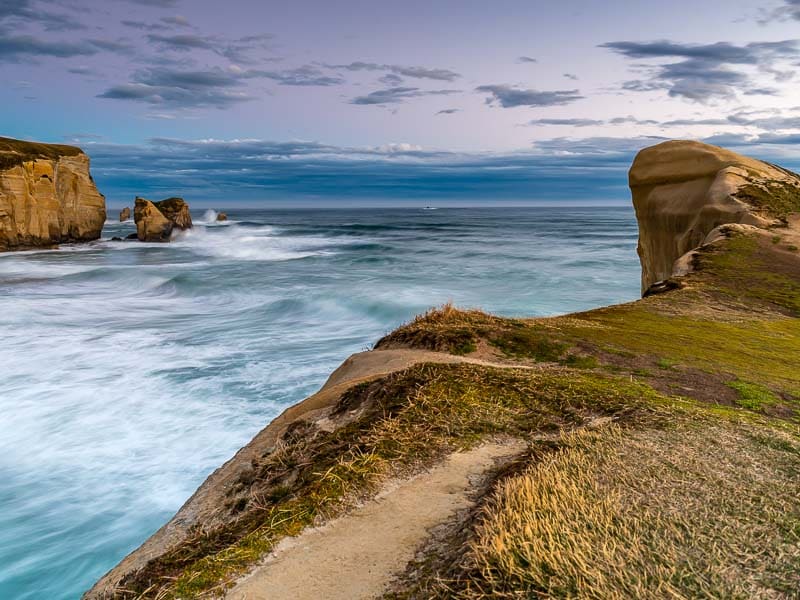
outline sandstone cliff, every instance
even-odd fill
[[[174,197],[158,202],[152,202],[138,196],[135,200],[134,218],[137,228],[137,233],[139,241],[160,242],[169,241],[174,228],[184,230],[193,227],[188,205],[183,199]]]
[[[714,146],[692,141],[670,141],[642,150],[636,158],[628,175],[640,231],[638,250],[642,265],[642,292],[646,292],[652,284],[671,278],[675,261],[691,250],[701,245],[709,233],[720,225],[732,223],[748,224],[761,227],[778,222],[789,212],[800,210],[800,177],[781,168]]]
[[[89,171],[89,157],[76,147],[36,143],[0,138],[0,251],[55,246],[61,243],[91,241],[99,238],[106,218],[105,200],[96,187]]]
[[[349,357],[317,393],[285,411],[207,479],[172,519],[96,584],[86,598],[324,598],[400,597],[404,598],[579,597],[691,597],[792,597],[797,588],[797,524],[800,520],[800,300],[800,207],[793,204],[794,176],[778,168],[706,146],[682,142],[642,152],[633,170],[632,185],[645,250],[641,261],[652,279],[655,267],[689,249],[697,253],[677,288],[630,303],[548,319],[509,319],[447,306],[420,316],[381,339],[373,350]],[[737,198],[709,190],[733,177],[745,178],[752,187],[736,185]],[[492,460],[475,462],[464,449],[491,449]],[[453,511],[436,511],[445,497],[460,498]],[[718,224],[728,219],[775,227]],[[467,467],[455,478],[453,464]]]

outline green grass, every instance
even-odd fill
[[[567,348],[567,344],[554,340],[548,332],[539,327],[521,325],[513,329],[500,329],[490,332],[488,336],[489,343],[497,348],[507,356],[514,358],[529,358],[541,362],[556,362],[562,359]]]
[[[800,188],[784,182],[773,182],[763,185],[750,184],[740,188],[735,195],[739,199],[776,217],[783,218],[792,213],[800,212]]]
[[[754,384],[738,380],[726,384],[737,392],[738,396],[737,403],[741,406],[750,410],[759,411],[766,406],[774,405],[780,403],[781,399],[763,385]]]

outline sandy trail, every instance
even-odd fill
[[[234,600],[352,600],[373,598],[381,594],[395,575],[403,571],[408,562],[414,558],[416,549],[425,541],[431,528],[448,520],[458,511],[471,506],[470,492],[498,459],[515,455],[525,450],[524,441],[490,443],[466,452],[454,453],[438,466],[409,479],[390,482],[375,498],[355,510],[318,528],[308,529],[296,537],[283,540],[261,565],[250,574],[239,580],[225,597]]]

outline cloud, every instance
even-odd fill
[[[495,84],[476,87],[476,92],[488,93],[487,104],[497,103],[504,108],[509,108],[522,106],[537,107],[558,106],[568,104],[584,98],[577,90],[540,91],[527,89],[520,89],[506,84]]]
[[[781,6],[773,9],[761,9],[761,16],[758,20],[759,24],[765,25],[773,21],[800,20],[800,0],[784,0]]]
[[[392,64],[383,64],[363,62],[353,62],[348,64],[334,65],[324,65],[333,69],[342,69],[350,71],[387,71],[396,75],[410,78],[427,79],[442,81],[453,81],[459,78],[460,74],[447,69],[422,67],[423,66],[407,66]]]
[[[101,50],[116,53],[125,53],[130,51],[134,48],[130,43],[121,40],[88,39],[88,43]]]
[[[338,77],[326,75],[316,67],[310,65],[306,65],[297,68],[280,71],[255,71],[251,72],[251,76],[259,76],[277,81],[280,85],[295,86],[329,86],[338,85],[344,83],[344,79]]]
[[[560,126],[581,127],[631,124],[639,126],[649,126],[661,128],[684,127],[747,127],[760,129],[766,132],[773,132],[791,130],[800,130],[800,115],[774,113],[768,116],[764,116],[764,111],[739,111],[726,117],[702,118],[684,118],[661,121],[652,119],[643,119],[632,116],[623,116],[606,119],[564,118],[546,118],[531,120],[527,124],[533,126]]]
[[[392,87],[396,87],[401,86],[404,82],[403,78],[393,73],[388,73],[379,78],[379,82],[387,86]]]
[[[448,199],[459,201],[581,200],[591,204],[601,200],[628,202],[627,172],[637,151],[666,139],[660,136],[556,138],[537,141],[530,149],[501,153],[466,153],[426,150],[408,142],[375,147],[343,147],[313,141],[225,140],[179,140],[159,137],[143,145],[128,146],[89,142],[83,146],[92,158],[93,174],[100,188],[112,202],[140,195],[164,196],[178,191],[190,200],[218,202],[221,196],[263,204],[265,198],[311,199],[321,201],[393,199],[397,204],[413,199]],[[795,148],[800,134],[751,136],[724,134],[705,139],[710,143],[718,143],[796,169],[798,165]]]
[[[78,67],[73,67],[66,70],[70,73],[80,75],[94,75],[98,73],[95,70],[89,67],[85,66]]]
[[[248,94],[235,88],[242,86],[246,79],[253,77],[249,72],[239,71],[226,71],[219,68],[190,71],[181,69],[153,68],[140,71],[134,74],[133,81],[123,84],[113,86],[97,97],[108,99],[135,101],[172,108],[225,108],[238,103],[253,99]]]
[[[461,109],[454,108],[450,108],[448,109],[444,109],[437,112],[436,115],[447,115],[454,114],[461,111],[459,110]]]
[[[146,6],[150,6],[164,8],[169,8],[173,7],[177,4],[177,0],[127,0],[130,2]]]
[[[171,28],[166,25],[158,23],[148,23],[143,21],[131,20],[122,20],[121,24],[132,29],[153,31],[158,30],[168,30]]]
[[[84,149],[92,156],[94,176],[100,188],[111,201],[149,194],[156,196],[179,192],[188,199],[218,202],[221,196],[263,202],[265,197],[336,201],[344,197],[354,200],[394,199],[397,203],[416,198],[451,199],[455,201],[493,201],[567,200],[584,199],[592,203],[602,199],[626,200],[628,196],[626,173],[637,143],[626,139],[625,149],[598,149],[588,144],[583,153],[557,155],[545,144],[543,148],[509,153],[463,153],[426,150],[415,144],[397,143],[376,147],[343,147],[310,141],[275,142],[266,140],[199,140],[193,141],[157,138],[142,146],[123,146],[100,143],[85,144]]]
[[[68,31],[80,29],[86,29],[86,26],[71,16],[66,14],[52,12],[47,6],[43,6],[41,2],[36,2],[32,0],[4,0],[0,5],[0,24],[26,24],[33,23],[39,25],[48,31]]]
[[[800,0],[785,0],[785,4],[784,11],[787,16],[793,18],[791,19],[800,20]]]
[[[520,63],[538,63],[538,59],[527,56],[521,56],[517,58],[517,62]]]
[[[251,54],[258,51],[267,51],[271,49],[271,44],[274,37],[271,33],[245,36],[234,40],[229,40],[221,44],[221,47],[217,49],[218,53],[232,62],[238,64],[252,65],[276,59],[273,58],[266,58],[262,55],[254,58]]]
[[[129,82],[112,86],[98,97],[106,99],[135,101],[172,109],[201,108],[225,108],[254,98],[243,89],[250,79],[272,79],[283,85],[300,86],[318,86],[335,85],[341,83],[340,79],[326,76],[314,67],[306,66],[279,72],[245,69],[234,67],[228,69],[212,68],[190,70],[184,67],[153,67],[135,72]]]
[[[352,99],[350,103],[358,105],[383,105],[403,102],[408,99],[413,98],[432,95],[447,95],[457,93],[461,90],[424,90],[414,87],[393,87],[372,92],[366,95],[358,96]]]
[[[209,37],[192,34],[176,34],[172,35],[154,34],[149,34],[147,37],[150,42],[157,44],[166,49],[177,51],[188,51],[198,49],[205,49],[210,50],[214,49],[213,38]]]
[[[245,93],[214,89],[203,89],[199,90],[174,86],[155,86],[139,83],[130,83],[113,86],[97,97],[108,99],[139,101],[175,108],[227,108],[234,104],[253,99]]]
[[[180,15],[176,15],[171,17],[164,17],[159,20],[165,24],[177,27],[191,27],[190,23],[186,17]]]
[[[31,35],[19,35],[15,36],[5,35],[0,35],[0,61],[14,62],[26,58],[48,57],[63,58],[92,55],[98,53],[99,49],[96,43],[88,42],[47,41]]]
[[[528,125],[535,126],[561,126],[584,127],[602,125],[607,122],[600,120],[576,118],[565,118],[561,119],[555,118],[546,118],[544,119],[529,120]]]
[[[564,77],[568,79],[576,81],[580,79],[579,78],[577,75],[569,73],[564,73],[563,76]]]
[[[622,88],[628,91],[646,91],[667,90],[671,97],[680,97],[699,102],[705,102],[717,98],[732,98],[741,90],[748,90],[752,93],[774,95],[778,90],[757,85],[751,75],[741,68],[757,68],[760,72],[770,74],[777,79],[784,79],[786,73],[775,69],[773,65],[779,61],[796,59],[798,54],[798,40],[785,40],[774,42],[755,42],[740,46],[727,42],[708,44],[684,44],[668,41],[641,42],[619,41],[599,45],[631,59],[658,60],[678,59],[677,62],[669,62],[653,67],[644,67],[649,78],[625,82]]]

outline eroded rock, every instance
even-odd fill
[[[181,198],[172,197],[158,202],[153,202],[138,196],[135,200],[134,217],[137,228],[138,239],[142,241],[157,242],[168,242],[174,229],[186,230],[193,227],[188,204]]]
[[[174,225],[172,221],[163,215],[155,205],[154,203],[146,199],[137,197],[135,201],[134,214],[134,218],[137,229],[137,236],[140,241],[153,242],[166,242],[170,239]]]
[[[129,207],[124,207],[120,213],[119,218],[119,222],[124,222],[130,219],[131,217],[131,211]]]
[[[162,214],[173,223],[174,227],[184,230],[189,229],[193,226],[188,204],[181,198],[174,197],[153,203]]]
[[[724,224],[737,223],[763,227],[779,223],[787,212],[800,209],[800,176],[778,167],[714,146],[692,141],[669,141],[644,149],[637,156],[628,176],[640,231],[638,250],[642,266],[642,292],[648,290],[653,283],[669,279],[676,271],[685,272],[686,264],[675,265],[676,261],[703,243],[711,231]]]

